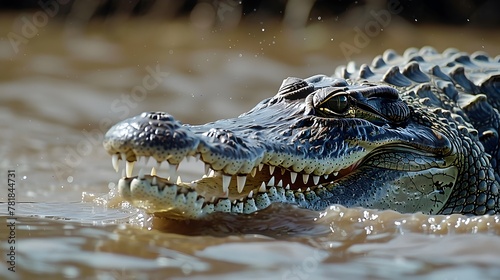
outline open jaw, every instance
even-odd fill
[[[361,150],[357,153],[353,152],[343,158],[335,168],[330,168],[323,173],[304,173],[309,169],[305,160],[302,171],[293,171],[294,167],[277,166],[264,159],[253,167],[249,173],[229,175],[223,171],[214,171],[202,153],[192,152],[186,154],[182,159],[178,157],[176,165],[168,162],[170,156],[166,155],[165,160],[158,161],[157,157],[144,154],[138,155],[131,149],[125,152],[112,154],[112,164],[116,171],[120,171],[120,160],[125,158],[125,166],[122,171],[124,177],[118,182],[119,194],[134,206],[163,217],[186,219],[198,219],[215,212],[221,212],[239,214],[249,214],[266,208],[273,203],[287,203],[314,210],[322,210],[333,204],[342,204],[349,207],[356,206],[383,209],[393,209],[402,212],[420,211],[434,213],[439,211],[451,192],[457,176],[457,169],[450,164],[450,160],[428,152],[416,151],[414,147],[398,144],[389,144],[370,150]],[[193,164],[197,165],[197,179],[184,182],[178,174],[178,165]]]
[[[125,166],[122,172],[124,176],[118,183],[119,192],[122,197],[136,207],[144,209],[148,212],[173,217],[197,219],[213,212],[239,213],[248,214],[267,208],[271,203],[287,203],[294,204],[308,208],[310,203],[306,201],[306,196],[314,195],[332,182],[352,172],[360,161],[323,175],[317,175],[291,171],[282,167],[261,163],[254,167],[249,174],[229,175],[219,171],[214,171],[209,164],[203,162],[202,156],[198,154],[184,158],[180,164],[171,164],[167,161],[158,162],[153,156],[136,156],[130,153],[112,154],[112,164],[116,171],[120,171],[120,160],[126,158]],[[199,179],[188,182],[183,181],[177,172],[178,166],[187,162],[198,162]],[[204,163],[204,168],[200,166]]]
[[[187,219],[196,219],[214,212],[223,212],[249,214],[266,208],[272,203],[287,203],[314,210],[323,210],[330,205],[335,204],[412,212],[416,211],[431,212],[440,211],[450,193],[458,173],[453,164],[456,154],[444,124],[427,125],[411,119],[411,110],[392,87],[374,84],[350,85],[344,80],[321,76],[314,76],[307,79],[287,78],[276,95],[257,104],[252,110],[235,118],[220,120],[202,125],[183,124],[165,112],[149,112],[124,120],[110,128],[104,139],[104,147],[111,156],[114,169],[119,169],[119,160],[125,161],[125,177],[118,183],[121,196],[135,206],[159,215]],[[177,177],[177,165],[188,158],[194,158],[204,163],[205,168],[200,167],[197,179],[185,182]],[[134,162],[139,173],[133,177]]]

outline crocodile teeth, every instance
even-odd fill
[[[251,172],[251,176],[254,177],[255,177],[257,171],[258,170],[254,167]]]
[[[264,165],[263,165],[261,162],[258,166],[259,171],[261,171]]]
[[[144,158],[146,158],[146,166],[148,167],[152,167],[157,165],[160,163],[154,158],[155,157],[149,156]]]
[[[151,185],[157,185],[157,178],[155,175],[152,179]]]
[[[258,192],[265,193],[266,191],[266,186],[264,182],[262,182],[262,183],[258,191]]]
[[[269,168],[270,174],[271,176],[273,174],[275,170],[275,166],[271,166],[270,164]]]
[[[285,188],[286,190],[290,190],[290,185],[288,183]]]
[[[231,176],[226,175],[222,175],[222,186],[224,194],[227,194],[229,189],[229,185],[231,180]]]
[[[292,185],[294,183],[295,183],[297,177],[297,173],[295,172],[290,172],[291,180]]]
[[[248,177],[245,176],[237,176],[237,189],[238,193],[241,193],[243,190],[246,182],[246,178]]]
[[[142,180],[143,178],[144,180],[144,174],[145,176],[144,170],[145,169],[141,167],[139,170],[138,177],[138,178]]]
[[[315,185],[318,185],[320,178],[319,176],[313,176],[313,181]]]
[[[137,158],[137,162],[140,166],[144,166],[146,164],[146,160],[144,156],[138,156]]]
[[[180,176],[178,176],[177,179],[176,184],[178,185],[182,183],[182,180]]]
[[[209,170],[211,171],[209,171],[207,176],[210,177],[215,177],[215,170],[211,169]]]
[[[248,198],[252,198],[253,196],[253,190],[251,190],[249,194],[247,196]]]
[[[324,179],[328,179],[329,175],[330,174],[325,174],[323,175]]]
[[[134,169],[134,163],[136,162],[131,162],[127,161],[126,164],[126,176],[128,177],[132,177],[133,167]]]
[[[114,154],[113,156],[112,154],[112,165],[115,171],[118,172],[119,170],[119,156],[118,154]]]
[[[338,176],[338,173],[340,172],[333,172],[333,176]]]
[[[150,174],[152,176],[156,176],[157,174],[157,168],[153,167],[152,168]]]
[[[303,174],[303,176],[302,176],[304,184],[308,184],[307,183],[309,179],[309,174]]]
[[[268,186],[274,186],[275,182],[275,178],[276,177],[272,176],[267,185]]]
[[[283,186],[283,182],[281,179],[277,184],[276,186],[281,187]]]
[[[281,175],[284,175],[286,171],[286,169],[282,168],[281,169]]]
[[[206,163],[205,163],[204,167],[205,169],[205,173],[208,177],[208,175],[210,171],[210,165]]]
[[[173,164],[169,164],[169,168],[170,180],[173,180],[171,179],[177,178],[177,171],[178,165]]]

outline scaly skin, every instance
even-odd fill
[[[499,158],[500,59],[479,52],[469,55],[450,49],[441,54],[429,47],[408,50],[401,56],[390,50],[375,58],[371,65],[339,67],[333,77],[318,75],[306,79],[286,78],[276,95],[259,103],[254,109],[235,118],[194,126],[182,124],[166,113],[144,113],[116,124],[105,135],[104,146],[113,159],[113,165],[117,170],[119,158],[126,160],[126,177],[119,181],[119,192],[126,201],[151,213],[185,219],[197,219],[214,212],[250,213],[266,208],[272,203],[288,203],[315,210],[322,210],[332,204],[433,214],[461,213],[478,215],[499,213]],[[175,170],[182,160],[192,156],[206,164],[206,175],[193,182],[178,182]],[[132,178],[132,165],[136,160],[141,165],[157,166],[150,175],[145,175],[142,169]],[[156,176],[156,169],[170,168],[170,180]]]

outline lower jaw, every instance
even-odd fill
[[[143,209],[148,213],[161,214],[174,218],[178,217],[184,219],[197,219],[205,216],[210,213],[219,212],[242,214],[250,214],[268,207],[273,203],[284,203],[295,204],[307,209],[309,201],[305,198],[315,194],[316,189],[324,188],[320,185],[313,188],[301,189],[288,189],[280,184],[264,187],[265,191],[260,191],[263,187],[254,187],[247,185],[242,193],[238,193],[232,185],[227,195],[221,195],[220,178],[214,177],[207,177],[192,183],[181,183],[173,184],[164,179],[154,176],[147,175],[143,178],[122,178],[118,184],[120,195],[134,206]],[[156,185],[151,183],[155,177]]]

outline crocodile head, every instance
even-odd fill
[[[113,166],[118,170],[119,159],[126,161],[126,176],[119,181],[119,191],[122,197],[136,207],[144,208],[151,213],[184,218],[199,218],[213,212],[250,213],[266,208],[272,203],[288,203],[315,210],[322,210],[333,204],[395,210],[402,212],[416,212],[435,213],[441,210],[454,187],[459,172],[455,163],[458,156],[456,147],[450,139],[455,137],[447,124],[429,117],[430,111],[402,99],[398,89],[385,83],[353,83],[343,79],[318,75],[306,79],[292,78],[285,79],[276,95],[261,102],[250,111],[232,119],[221,120],[201,125],[187,125],[181,123],[168,114],[159,112],[144,113],[116,124],[105,135],[104,146],[112,158]],[[205,163],[205,173],[202,169],[198,180],[187,182],[177,179],[176,170],[181,161],[192,157]],[[158,177],[158,170],[169,171],[168,176]],[[139,173],[134,177],[132,170],[137,161]],[[152,170],[145,175],[144,166]]]

